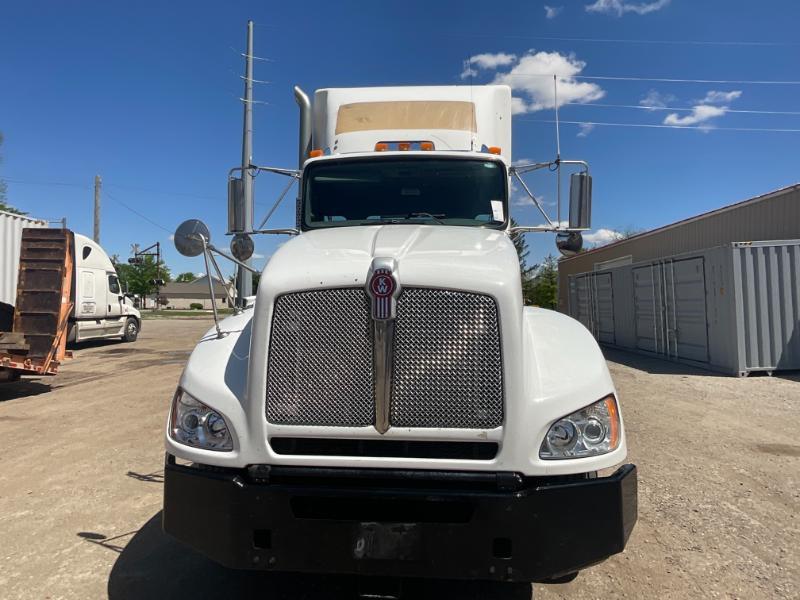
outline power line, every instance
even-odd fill
[[[61,186],[76,187],[89,190],[93,189],[93,187],[88,185],[65,182],[41,181],[34,181],[24,180],[12,178],[4,178],[4,181],[23,184],[28,185]]]
[[[179,192],[164,190],[158,190],[121,185],[112,183],[104,182],[104,186],[125,190],[149,193],[154,194],[172,196],[181,196],[190,198],[216,201],[220,198],[193,194],[183,192]],[[90,190],[94,188],[89,185],[68,182],[52,181],[39,181],[11,178],[3,178],[5,181],[27,185],[58,186],[75,187]]]
[[[134,209],[125,203],[116,198],[106,190],[106,194],[110,199],[119,204],[134,214],[153,225],[171,234],[173,231],[152,220],[150,218]]]
[[[456,37],[472,37],[477,38],[481,37],[495,39],[500,38],[545,41],[558,41],[600,43],[642,44],[655,45],[681,45],[714,46],[780,47],[799,46],[800,42],[764,41],[723,41],[701,40],[657,40],[614,38],[591,38],[569,37],[537,36],[519,35],[469,34],[449,33],[445,35]]]
[[[800,133],[800,129],[780,128],[754,128],[703,126],[688,126],[656,124],[619,123],[609,122],[579,121],[572,121],[560,120],[560,124],[568,124],[598,126],[641,128],[676,129],[714,131],[760,132],[769,132]],[[537,119],[518,119],[516,120],[522,122],[552,124],[555,123],[555,120]]]
[[[690,112],[696,110],[692,107],[673,107],[661,106],[633,105],[617,104],[568,102],[562,105],[581,106],[590,106],[609,108],[615,108],[638,109],[652,111],[681,111]],[[800,115],[800,111],[779,111],[732,109],[721,107],[727,113],[754,114],[779,115],[785,115],[796,116]],[[698,104],[703,104],[699,101]]]
[[[604,76],[582,75],[561,75],[557,73],[532,73],[528,74],[514,73],[499,73],[501,77],[518,78],[545,77],[550,78],[557,76],[569,79],[624,81],[658,82],[667,83],[690,83],[723,84],[752,85],[800,85],[800,80],[729,80],[707,79],[669,78],[642,77],[634,76]]]

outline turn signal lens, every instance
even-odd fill
[[[323,156],[324,153],[322,149],[314,149],[309,152],[309,158],[314,158],[318,157]]]
[[[539,457],[543,459],[568,459],[581,458],[605,454],[617,449],[620,443],[621,431],[619,412],[615,397],[610,395],[595,403],[560,419],[551,426],[540,448]]]

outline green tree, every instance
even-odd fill
[[[191,272],[185,272],[179,274],[175,279],[176,282],[191,282],[197,279],[196,275]]]
[[[162,279],[166,282],[171,281],[170,271],[162,259],[157,265],[154,258],[150,256],[145,256],[141,264],[134,264],[120,263],[116,265],[117,272],[121,281],[127,285],[128,292],[145,296],[155,293],[156,287],[150,282],[155,279]]]
[[[7,185],[4,180],[0,179],[0,211],[3,211],[15,214],[24,215],[28,213],[21,211],[7,203]],[[0,146],[1,148],[4,140],[2,132],[0,132]],[[0,153],[0,164],[2,161],[2,156]]]
[[[552,255],[548,255],[541,264],[534,268],[529,287],[531,303],[537,306],[550,309],[556,309],[558,300],[558,266],[557,259]]]
[[[532,287],[533,283],[531,274],[533,269],[527,265],[527,258],[530,252],[524,233],[512,233],[511,238],[518,255],[520,270],[523,299],[524,303],[528,304],[532,302],[533,295]],[[512,218],[510,222],[512,227],[516,227],[519,224]]]

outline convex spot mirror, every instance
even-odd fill
[[[586,172],[574,173],[570,177],[569,229],[589,229],[591,225],[592,181],[591,176]]]
[[[232,255],[239,261],[245,261],[252,257],[254,250],[254,243],[252,238],[249,234],[243,233],[238,233],[233,236],[230,246]]]
[[[179,253],[188,257],[196,257],[203,253],[206,244],[210,242],[210,232],[208,228],[202,221],[195,219],[190,219],[182,223],[177,229],[174,235],[174,244]]]
[[[564,233],[558,233],[556,237],[556,245],[559,252],[566,257],[570,257],[580,252],[583,242],[582,234],[579,232],[566,232]]]

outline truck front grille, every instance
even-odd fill
[[[372,331],[368,298],[362,288],[351,288],[301,292],[282,295],[276,300],[271,330],[268,361],[266,415],[269,422],[279,424],[325,426],[366,426],[375,422]]]
[[[486,295],[426,288],[404,288],[398,300],[393,349],[390,425],[400,427],[485,429],[498,427],[503,421],[503,384],[499,320],[495,301]],[[267,421],[277,424],[321,426],[365,426],[373,424],[375,419],[373,356],[373,330],[368,296],[361,287],[292,293],[279,297],[275,304],[269,350],[266,401]]]

